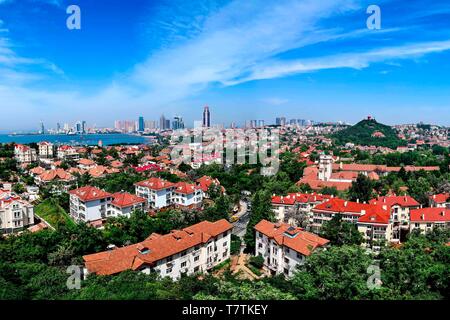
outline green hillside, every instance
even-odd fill
[[[397,137],[395,130],[391,127],[380,123],[373,119],[364,119],[356,124],[340,131],[332,135],[332,138],[338,146],[350,142],[359,145],[365,145],[370,146],[370,145],[387,147],[395,149],[398,146],[403,145],[407,142]]]

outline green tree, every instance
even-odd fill
[[[371,180],[366,176],[362,174],[359,174],[356,180],[357,181],[353,181],[348,193],[350,200],[355,201],[368,202],[369,200],[373,198],[373,194],[374,184],[372,180]]]
[[[264,191],[257,191],[254,196],[252,202],[252,209],[244,238],[244,241],[246,245],[245,252],[254,252],[255,246],[255,232],[254,228],[257,223],[264,219],[271,221],[274,219],[274,215],[271,204],[271,198],[270,194]]]
[[[345,245],[353,245],[351,244],[359,245],[363,242],[363,238],[361,234],[357,229],[356,225],[342,220],[342,214],[335,214],[331,220],[324,223],[322,227],[320,235],[330,241],[332,245],[336,245],[340,246]]]

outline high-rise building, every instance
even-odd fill
[[[207,106],[205,106],[203,112],[203,117],[202,126],[207,128],[211,126],[210,119],[210,114],[209,107]]]
[[[159,126],[160,130],[165,130],[166,128],[166,119],[163,114],[162,116],[161,114],[160,120],[160,124]]]
[[[59,122],[57,124],[57,130],[56,128],[57,133],[60,133],[61,131],[61,126]]]
[[[292,125],[296,125],[297,124],[297,120],[295,119],[290,119],[289,124]]]
[[[172,124],[172,128],[173,130],[184,129],[184,125],[183,118],[179,116],[175,116],[173,121]]]
[[[75,132],[78,133],[82,133],[82,125],[80,121],[78,121],[75,126]]]
[[[265,121],[263,120],[258,120],[258,127],[264,127],[265,123]]]
[[[138,130],[139,132],[143,132],[145,129],[145,124],[143,116],[140,116],[138,122]]]
[[[83,120],[81,124],[81,131],[84,135],[86,133],[87,129],[86,125],[86,121]]]
[[[165,129],[169,130],[171,127],[170,119],[166,119],[165,124]]]
[[[236,123],[235,122],[231,122],[230,127],[231,129],[235,129],[236,127]]]
[[[157,121],[153,120],[146,120],[145,123],[145,129],[153,130],[157,128]]]
[[[40,127],[41,127],[40,132],[41,134],[45,134],[45,128],[43,123],[41,120]]]
[[[286,124],[286,118],[284,117],[277,117],[276,120],[276,125],[281,126],[285,126]]]

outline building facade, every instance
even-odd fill
[[[81,188],[69,191],[70,197],[70,214],[74,220],[78,221],[89,222],[101,220],[113,214],[112,204],[111,203],[113,199],[111,194],[92,186],[86,186]]]
[[[102,252],[84,256],[85,270],[89,273],[95,273],[101,275],[117,274],[126,270],[134,270],[146,273],[157,273],[163,277],[169,277],[176,281],[183,274],[204,273],[230,257],[231,230],[233,226],[227,221],[223,219],[215,222],[204,221],[180,230],[174,230],[168,234],[164,235],[153,233],[143,242]]]
[[[4,190],[0,189],[0,234],[6,234],[13,233],[21,231],[25,228],[34,224],[34,209],[33,205],[22,199],[18,196],[8,190]]]
[[[284,223],[272,223],[266,220],[262,220],[255,226],[256,234],[255,256],[261,255],[264,259],[264,268],[273,275],[278,274],[283,274],[287,277],[292,276],[298,265],[303,264],[308,256],[318,249],[326,246],[329,241],[314,234],[305,231],[301,228],[294,227]]]

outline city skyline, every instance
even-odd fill
[[[369,30],[366,26],[368,1],[344,0],[311,1],[307,0],[286,0],[275,3],[256,1],[248,3],[221,0],[201,3],[137,1],[135,6],[126,7],[118,0],[109,1],[107,6],[84,0],[76,1],[81,10],[81,30],[67,30],[66,25],[68,0],[0,0],[0,100],[2,104],[0,131],[32,130],[40,125],[35,115],[47,125],[60,122],[61,115],[70,123],[83,119],[100,127],[110,126],[115,120],[140,117],[157,119],[163,111],[169,116],[182,115],[186,124],[201,120],[199,109],[207,103],[214,108],[214,123],[228,124],[253,119],[271,121],[281,115],[287,119],[298,118],[354,123],[370,114],[385,124],[413,123],[422,122],[443,125],[450,125],[450,85],[448,59],[450,55],[450,6],[444,0],[435,2],[387,0],[379,1],[382,19],[380,30]]]

